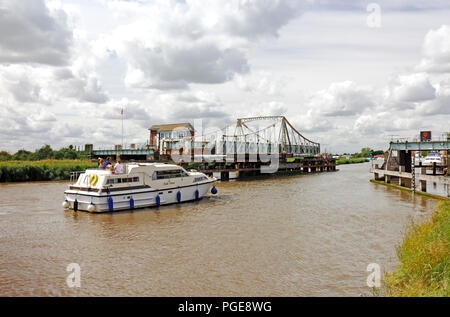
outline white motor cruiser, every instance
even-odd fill
[[[170,164],[154,163],[132,163],[125,165],[125,174],[114,174],[108,169],[89,169],[79,175],[76,183],[69,186],[65,193],[64,208],[94,212],[108,212],[185,202],[199,199],[206,195],[210,188],[217,180],[199,172],[189,172],[180,166]],[[217,194],[217,190],[214,186],[211,190],[212,194]]]

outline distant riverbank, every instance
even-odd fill
[[[0,182],[12,182],[35,181],[68,180],[70,179],[70,173],[76,171],[83,171],[89,168],[96,168],[98,163],[87,160],[65,160],[47,159],[49,160],[27,161],[4,161],[0,162]],[[337,164],[350,164],[368,162],[369,160],[365,158],[353,158],[349,159],[341,159],[337,160]]]
[[[33,181],[64,180],[70,179],[70,173],[76,171],[83,171],[89,168],[94,168],[98,165],[88,160],[41,160],[39,161],[10,161],[0,162],[0,182],[10,182]]]
[[[365,158],[353,158],[347,159],[341,158],[343,159],[338,159],[336,162],[337,165],[347,164],[351,164],[360,163],[369,162],[369,159]]]
[[[450,199],[439,203],[436,207],[435,213],[429,221],[420,225],[412,225],[397,250],[400,265],[397,271],[386,276],[385,280],[386,292],[388,296],[429,296],[446,297],[450,296],[450,268]]]

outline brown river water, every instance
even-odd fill
[[[276,296],[348,296],[371,295],[365,281],[369,273],[366,269],[369,263],[378,263],[383,271],[392,271],[397,264],[395,246],[399,244],[405,228],[411,221],[420,221],[429,216],[436,200],[370,183],[369,163],[339,166],[338,172],[257,179],[218,183],[218,196],[209,196],[198,202],[125,212],[97,214],[64,210],[61,206],[67,182],[14,183],[0,185],[0,296]],[[66,283],[67,267],[71,263],[79,263],[81,270],[81,287],[70,288]]]

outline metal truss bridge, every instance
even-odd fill
[[[212,154],[230,154],[243,153],[247,154],[260,153],[276,153],[295,156],[311,156],[320,153],[320,144],[309,139],[304,136],[283,116],[258,116],[260,117],[239,118],[235,122],[216,131],[181,139],[165,139],[163,148],[173,150],[200,148],[210,150]]]

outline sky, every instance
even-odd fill
[[[306,137],[321,144],[323,151],[335,153],[356,152],[363,147],[386,149],[392,137],[416,137],[421,130],[431,130],[435,138],[450,130],[450,6],[449,1],[393,1],[207,0],[0,0],[0,149],[13,153],[19,149],[35,150],[48,143],[55,148],[93,143],[96,149],[122,143],[122,108],[124,108],[124,137],[126,143],[146,144],[149,127],[153,124],[202,121],[205,129],[220,128],[242,117],[266,115],[283,115]]]

